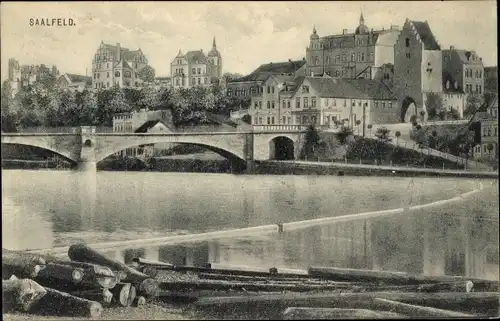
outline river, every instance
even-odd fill
[[[224,264],[306,268],[312,265],[392,270],[433,275],[460,275],[498,280],[499,266],[498,186],[496,181],[448,178],[358,177],[279,175],[246,175],[187,173],[123,172],[100,172],[91,175],[70,171],[32,170],[2,170],[2,239],[4,249],[41,249],[64,246],[83,241],[89,243],[128,240],[142,240],[155,237],[215,231],[336,216],[405,207],[448,199],[484,186],[480,192],[455,203],[430,209],[390,216],[319,225],[280,234],[243,236],[220,240],[208,240],[189,244],[174,244],[143,247],[139,245],[107,253],[126,262],[137,256],[168,261],[175,264],[201,265],[210,262]]]

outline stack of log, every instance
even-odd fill
[[[433,277],[394,272],[316,267],[305,270],[284,269],[272,267],[268,269],[227,266],[210,263],[203,267],[177,266],[167,263],[134,258],[131,266],[112,260],[83,244],[74,244],[68,250],[68,260],[4,250],[2,266],[4,276],[11,279],[3,281],[4,311],[14,310],[31,313],[78,317],[83,316],[98,317],[104,308],[137,305],[155,301],[166,301],[187,304],[202,312],[226,318],[234,313],[234,317],[288,319],[335,319],[384,318],[497,316],[499,303],[498,282],[452,276]]]
[[[69,260],[63,260],[49,256],[35,255],[17,251],[3,250],[2,256],[3,294],[8,299],[4,303],[4,312],[17,311],[43,315],[81,317],[99,317],[105,307],[141,305],[158,296],[158,283],[155,279],[124,264],[110,259],[83,244],[76,244],[69,247],[68,254]]]

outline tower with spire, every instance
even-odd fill
[[[213,77],[217,78],[221,78],[222,76],[222,58],[220,53],[217,49],[216,42],[216,38],[214,35],[213,40],[212,48],[208,54],[208,58],[209,62],[213,65],[214,70],[213,73]]]

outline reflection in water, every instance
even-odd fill
[[[454,179],[305,176],[258,176],[205,174],[100,172],[96,175],[73,172],[31,171],[3,171],[2,198],[3,237],[4,247],[13,249],[34,248],[68,245],[78,241],[90,243],[147,238],[201,232],[350,214],[415,205],[449,198],[477,187],[477,181]],[[337,223],[271,236],[258,236],[229,240],[204,242],[194,245],[160,246],[122,251],[111,251],[106,254],[120,261],[130,261],[135,255],[176,264],[202,265],[208,262],[239,265],[281,266],[303,268],[313,265],[407,271],[416,273],[478,276],[498,279],[498,188],[495,184],[475,196],[463,201],[432,210],[376,219]]]

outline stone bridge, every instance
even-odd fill
[[[33,146],[45,149],[61,155],[77,164],[80,169],[86,170],[95,169],[96,163],[117,152],[129,148],[144,145],[159,143],[182,143],[203,146],[233,161],[246,163],[247,166],[252,164],[254,160],[266,160],[280,158],[279,152],[284,149],[288,151],[288,159],[296,159],[300,151],[302,144],[304,128],[300,127],[283,127],[277,126],[266,128],[252,128],[247,131],[223,132],[158,133],[95,133],[95,127],[85,126],[72,133],[1,133],[1,144],[16,144]]]

